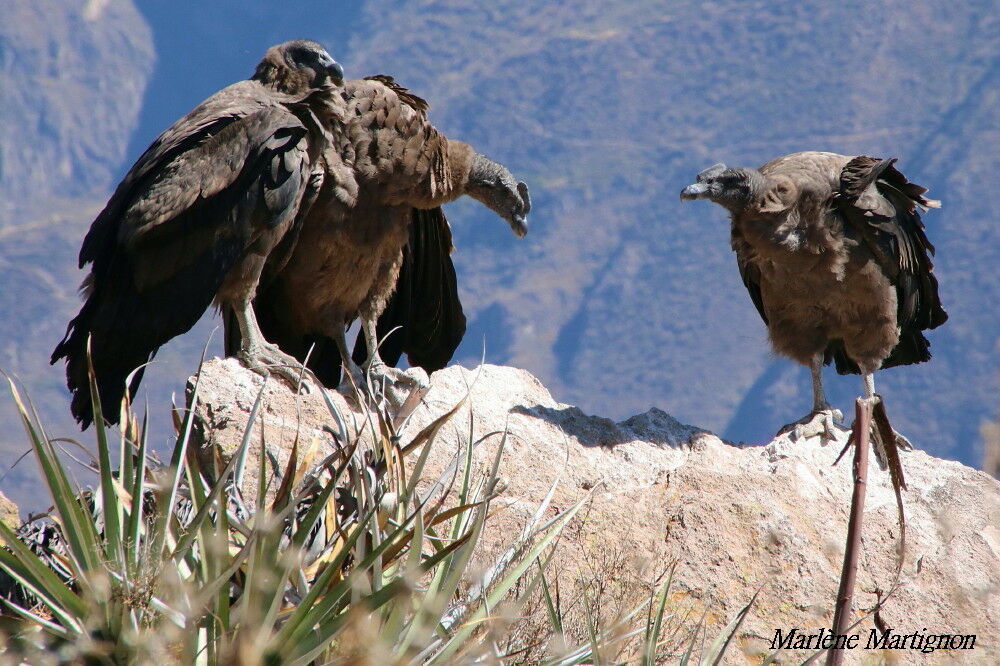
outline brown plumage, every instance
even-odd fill
[[[84,284],[86,301],[53,354],[52,362],[65,357],[74,415],[85,428],[92,419],[86,353],[89,338],[104,418],[115,423],[128,374],[136,371],[129,388],[134,392],[142,376],[141,366],[150,360],[162,344],[192,327],[213,301],[236,312],[247,335],[240,357],[254,369],[266,372],[267,366],[289,360],[275,352],[261,337],[249,306],[265,260],[281,263],[271,252],[287,237],[319,187],[323,172],[315,168],[329,137],[313,110],[343,82],[343,70],[318,43],[296,40],[270,48],[250,80],[238,82],[214,94],[160,135],[129,171],[87,233],[80,252],[80,266],[92,265]],[[294,243],[286,240],[282,248],[289,253]]]
[[[387,374],[374,344],[398,326],[382,347],[392,365],[405,351],[411,363],[432,371],[448,363],[466,328],[451,262],[451,232],[439,206],[468,193],[505,218],[518,236],[524,236],[530,203],[525,183],[517,183],[507,169],[475,152],[468,144],[446,138],[426,118],[427,103],[384,75],[346,82],[341,95],[329,103],[322,120],[330,127],[333,141],[324,153],[325,183],[303,223],[295,250],[283,267],[268,266],[254,305],[264,333],[284,350],[302,360],[315,344],[309,365],[326,386],[337,386],[343,361],[360,381],[360,370],[349,354],[345,337],[346,326],[359,317],[363,328],[356,355],[367,370]],[[238,339],[229,325],[227,343],[231,349]]]
[[[881,368],[929,360],[929,344],[922,331],[942,325],[948,318],[939,301],[930,255],[934,253],[917,210],[938,207],[939,203],[924,197],[925,189],[911,183],[892,166],[895,161],[820,152],[801,152],[777,158],[757,169],[729,169],[719,164],[699,174],[697,182],[681,191],[682,199],[709,199],[727,208],[732,218],[732,242],[743,281],[766,325],[774,350],[812,368],[815,413],[830,411],[821,387],[821,365],[835,361],[839,372],[864,374],[866,396],[874,395],[872,373]]]

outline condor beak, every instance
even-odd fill
[[[707,183],[696,183],[688,186],[680,192],[680,200],[694,200],[705,197],[708,193],[709,188]]]
[[[327,52],[323,51],[318,56],[318,64],[322,67],[322,71],[335,85],[339,86],[343,84],[344,80],[344,71],[342,66],[330,56]]]
[[[514,234],[519,238],[523,238],[528,232],[528,227],[526,217],[521,214],[516,214],[511,217],[509,223],[510,227]]]
[[[338,62],[331,60],[331,62],[327,67],[327,72],[331,80],[338,86],[343,84],[344,80],[344,69]]]
[[[518,238],[523,238],[528,232],[527,216],[531,209],[531,201],[527,185],[523,182],[518,182],[517,187],[517,192],[520,199],[520,203],[519,210],[512,215],[509,221],[510,226],[512,230]]]

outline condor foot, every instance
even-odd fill
[[[781,428],[777,435],[788,435],[793,442],[819,436],[822,446],[837,440],[839,436],[848,430],[836,423],[843,420],[843,414],[838,410],[831,408],[812,411],[804,417]]]
[[[388,366],[379,360],[370,364],[366,372],[356,366],[345,368],[344,377],[338,390],[343,393],[359,397],[359,391],[375,405],[383,405],[389,408],[394,420],[399,424],[409,416],[430,389],[430,384],[426,372],[419,368],[412,368],[405,371]]]
[[[241,350],[238,356],[239,360],[250,370],[265,377],[273,374],[285,382],[294,390],[301,388],[303,392],[308,393],[312,390],[306,378],[312,379],[312,373],[301,364],[297,359],[281,350],[275,344],[265,343],[245,350]]]

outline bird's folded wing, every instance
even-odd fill
[[[850,161],[843,169],[839,191],[834,197],[834,207],[842,213],[847,223],[857,232],[878,260],[884,272],[897,287],[899,303],[899,325],[904,329],[910,326],[923,330],[939,326],[947,320],[947,315],[941,306],[936,279],[932,273],[934,248],[927,236],[918,210],[939,207],[941,203],[924,197],[927,189],[908,181],[904,175],[894,167],[895,159],[882,160],[860,155]]]
[[[749,243],[745,241],[737,228],[733,226],[731,232],[731,246],[737,257],[737,262],[741,278],[752,300],[765,325],[769,323],[764,307],[760,284],[760,269],[752,260],[753,250]]]
[[[136,165],[92,227],[80,256],[83,261],[94,263],[86,283],[87,300],[53,354],[53,361],[66,356],[68,385],[75,393],[73,408],[76,418],[87,421],[88,400],[85,348],[91,336],[93,361],[103,388],[101,398],[107,413],[115,413],[126,375],[149,360],[160,345],[191,328],[210,305],[230,270],[252,249],[257,234],[292,220],[309,174],[305,126],[282,106],[258,107],[254,112],[214,124],[198,121],[201,132],[187,133],[169,149],[165,140]],[[141,370],[132,381],[135,386],[141,377]]]

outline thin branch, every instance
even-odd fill
[[[858,563],[861,546],[862,525],[867,479],[870,427],[875,399],[857,398],[856,403],[856,414],[848,445],[853,444],[855,448],[853,468],[854,482],[844,559],[833,622],[833,637],[836,642],[837,637],[846,633],[851,622],[852,604],[857,575]],[[844,649],[830,649],[825,663],[829,666],[838,666],[843,663]]]

